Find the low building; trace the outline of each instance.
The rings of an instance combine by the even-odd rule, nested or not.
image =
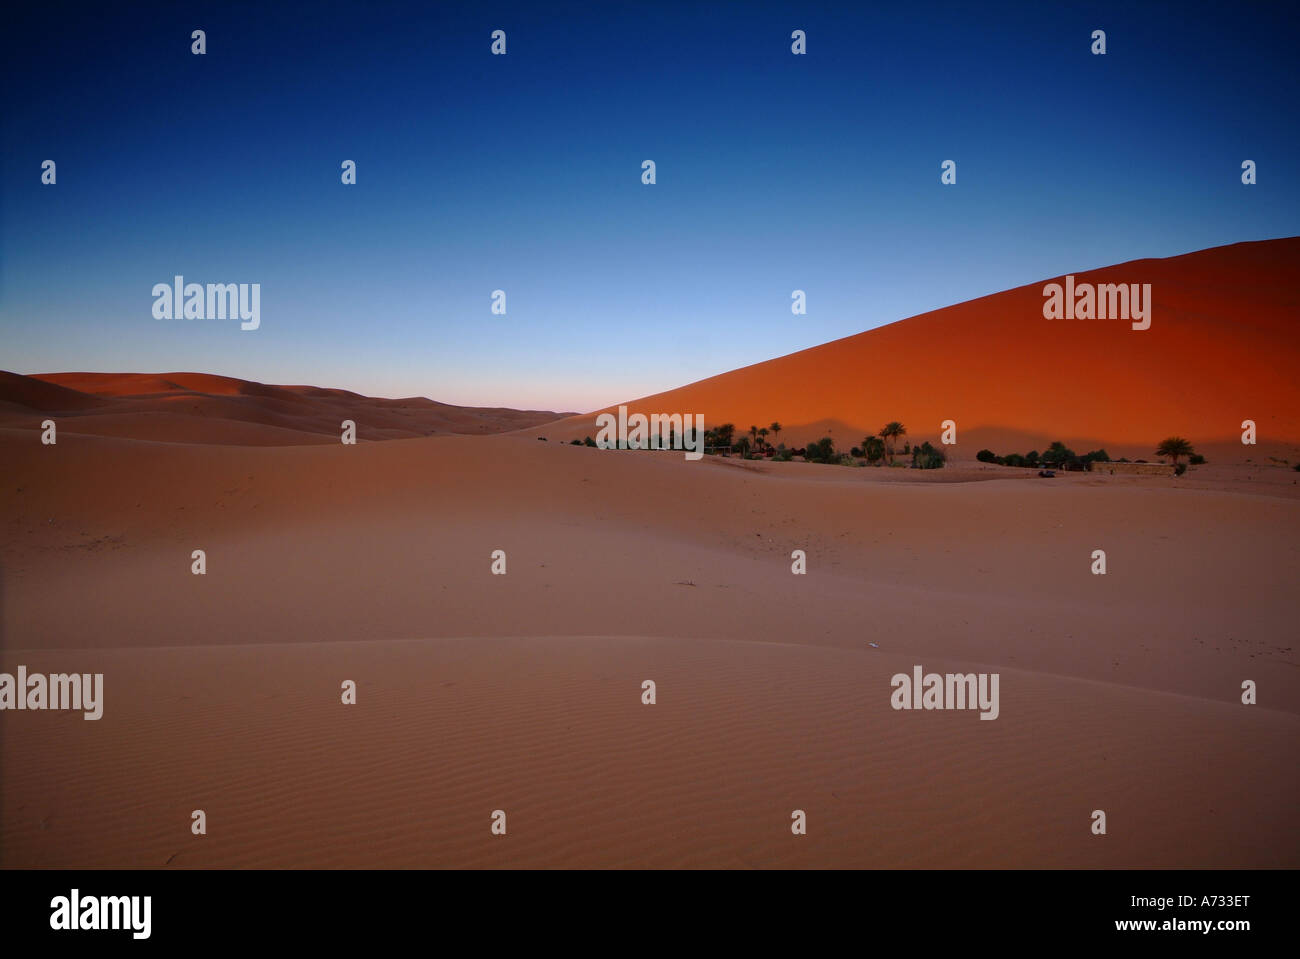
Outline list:
[[[1088,469],[1092,472],[1112,474],[1130,474],[1171,476],[1175,475],[1175,468],[1172,464],[1119,462],[1103,461],[1091,461]]]

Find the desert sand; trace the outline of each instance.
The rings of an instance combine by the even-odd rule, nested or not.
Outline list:
[[[1190,352],[1167,373],[1078,323],[1067,348],[1061,326],[981,360],[979,323],[1014,322],[983,300],[862,335],[895,362],[951,362],[933,388],[900,390],[859,374],[857,338],[682,389],[658,407],[667,413],[714,403],[709,422],[812,424],[935,420],[963,396],[986,413],[956,412],[1021,450],[1056,439],[1144,452],[1170,432],[1228,442],[1248,406],[1273,446],[1216,458],[1180,477],[1067,474],[1041,481],[1030,471],[977,464],[969,437],[943,471],[857,468],[567,446],[592,419],[449,409],[427,400],[377,401],[339,391],[273,387],[188,374],[7,376],[0,422],[0,671],[104,673],[103,719],[66,712],[0,712],[0,867],[1300,867],[1297,797],[1300,474],[1263,453],[1296,460],[1295,332],[1269,309],[1226,316],[1210,260],[1180,274],[1210,298],[1201,312],[1158,288],[1152,330],[1123,335]],[[891,709],[891,677],[920,665],[928,672],[998,672],[1001,714]],[[1060,390],[988,376],[995,369],[1042,369],[1065,356]],[[841,379],[816,393],[801,376],[810,355]],[[1161,383],[1144,405],[1125,392],[1137,370]],[[336,422],[350,409],[363,442],[340,445]],[[1190,344],[1230,325],[1240,335],[1196,353]],[[57,445],[40,444],[42,410],[60,423]],[[807,575],[791,575],[792,550],[807,552]],[[1107,551],[1107,575],[1091,574],[1093,550]],[[1277,303],[1279,286],[1237,284]],[[207,835],[190,834],[194,809],[207,813]],[[807,813],[808,835],[791,834],[794,809]],[[191,574],[192,550],[206,551],[206,575]],[[506,551],[507,575],[491,574],[493,550]],[[357,683],[357,705],[340,703],[343,681]],[[496,809],[507,812],[506,836],[489,830]],[[1258,704],[1242,704],[1244,680],[1257,684]],[[655,705],[641,703],[645,679],[658,684]],[[1096,809],[1107,814],[1106,836],[1090,831]],[[953,347],[917,353],[931,335]],[[1268,247],[1296,258],[1296,240]]]
[[[7,866],[1296,866],[1300,861],[1295,806],[1300,700],[1294,633],[1300,488],[1279,482],[1247,491],[1182,488],[1173,478],[1064,476],[1049,484],[968,468],[965,482],[903,482],[900,471],[727,461],[563,446],[522,437],[440,437],[354,445],[237,448],[69,434],[43,449],[32,431],[4,430],[2,670],[104,672],[104,718],[38,711],[0,713],[0,864]],[[932,671],[999,671],[1002,715],[891,710],[889,678],[917,663]],[[1089,574],[1092,548],[1108,552],[1108,576]],[[189,835],[191,810],[208,813],[209,835]],[[1241,680],[1257,681],[1260,704],[1240,704]],[[791,810],[808,812],[808,836],[790,834]],[[489,834],[492,810],[507,810],[507,836]],[[1090,813],[1107,812],[1108,836],[1089,834]],[[507,575],[490,575],[491,550],[507,551]],[[808,551],[808,575],[790,574],[794,548]],[[192,549],[207,551],[207,575],[190,574]],[[358,683],[357,706],[340,704],[342,680]],[[657,682],[657,704],[640,703],[642,680]]]

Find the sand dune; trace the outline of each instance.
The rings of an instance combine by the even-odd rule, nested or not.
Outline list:
[[[1283,461],[1300,459],[1294,292],[1300,239],[1239,245],[1077,274],[1079,281],[1151,282],[1155,299],[1150,331],[1111,321],[1043,321],[1041,283],[948,308],[633,403],[644,412],[700,412],[743,429],[780,419],[792,444],[829,432],[846,449],[891,418],[905,421],[914,440],[937,437],[940,419],[957,419],[960,440],[945,470],[864,469],[572,447],[564,441],[596,432],[591,416],[467,408],[191,373],[0,375],[0,671],[104,672],[104,718],[89,722],[74,713],[0,711],[0,866],[370,866],[929,867],[1300,866],[1297,795],[1300,476]],[[1067,474],[1046,482],[1027,471],[972,463],[979,446],[1022,451],[1056,440],[1136,458],[1169,433],[1183,433],[1213,460],[1181,477]],[[924,670],[999,674],[1000,715],[892,709],[890,677]],[[1242,448],[1236,431],[1245,417],[1259,423],[1260,445]],[[343,418],[356,420],[361,444],[338,443]],[[58,421],[58,444],[40,444],[39,421]],[[190,835],[191,810],[208,813],[209,835]],[[792,810],[807,812],[808,836],[791,835]],[[507,811],[507,836],[489,832],[494,809]],[[1090,833],[1092,810],[1107,812],[1107,836]],[[340,683],[357,682],[358,704],[340,704]],[[807,575],[791,574],[792,551],[807,553]],[[492,551],[506,552],[507,575],[492,575]],[[1095,549],[1107,552],[1107,575],[1091,574]],[[658,683],[655,705],[640,702],[644,679]],[[191,573],[193,550],[205,551],[206,574]],[[1258,704],[1241,703],[1245,680],[1257,685]]]
[[[63,431],[167,442],[194,442],[237,445],[286,445],[338,442],[342,420],[354,420],[359,442],[450,433],[487,434],[514,430],[555,420],[569,414],[496,408],[459,407],[423,398],[389,399],[366,397],[349,391],[306,386],[275,386],[210,374],[56,373],[27,376],[0,371],[0,426],[37,428],[43,416],[55,416]]]
[[[702,413],[708,426],[732,421],[740,431],[778,421],[785,427],[778,440],[796,446],[828,434],[846,451],[890,420],[904,421],[911,439],[938,441],[943,420],[957,423],[957,443],[947,450],[956,461],[972,461],[980,448],[1023,453],[1061,439],[1079,452],[1104,447],[1113,457],[1150,458],[1160,438],[1184,435],[1215,462],[1300,461],[1300,380],[1300,335],[1294,323],[1300,304],[1291,279],[1300,269],[1300,237],[1231,245],[1165,259],[1146,259],[1073,274],[1077,284],[1151,283],[1151,327],[1137,332],[1124,320],[1045,320],[1043,286],[1055,277],[946,308],[627,403],[634,413]],[[33,414],[59,414],[63,428],[83,433],[160,441],[253,445],[282,445],[335,442],[343,419],[355,420],[361,440],[397,439],[446,433],[485,434],[516,430],[562,442],[596,435],[595,414],[455,407],[424,398],[380,399],[311,386],[274,386],[200,373],[136,374],[54,373],[29,377],[0,372],[0,427],[36,426]],[[1240,426],[1247,418],[1257,423],[1258,443],[1243,447]]]
[[[0,864],[193,866],[1300,866],[1295,806],[1300,687],[1294,640],[1300,501],[1291,485],[1265,491],[1181,487],[1166,479],[1066,476],[1051,484],[962,471],[962,481],[914,482],[915,472],[684,459],[680,454],[603,452],[509,435],[273,448],[154,443],[77,434],[42,448],[30,430],[0,430],[3,457],[0,669],[104,671],[105,717],[0,712]],[[891,710],[889,677],[912,668],[1000,672],[1001,716]],[[1110,817],[1107,837],[1091,836],[1088,815],[1099,807]],[[1108,550],[1110,574],[1089,574],[1090,551]],[[210,835],[190,836],[189,813],[207,811]],[[790,835],[791,810],[808,812],[809,836]],[[793,548],[808,551],[809,575],[790,575]],[[359,683],[357,706],[338,703],[343,678]],[[1260,705],[1240,704],[1241,680],[1258,682]],[[508,575],[490,575],[491,550],[507,550]],[[488,816],[507,811],[508,836],[491,836]],[[207,550],[207,575],[190,574],[192,549]],[[659,683],[655,706],[639,702],[645,678]]]
[[[1151,328],[1139,332],[1122,320],[1044,320],[1043,286],[1054,278],[962,303],[655,395],[628,401],[629,409],[646,413],[702,413],[709,426],[731,421],[741,430],[778,421],[785,427],[781,439],[796,446],[829,433],[845,450],[893,419],[904,422],[913,437],[937,442],[942,421],[952,418],[958,425],[956,456],[970,460],[982,446],[999,452],[1041,449],[1059,438],[1078,451],[1105,447],[1113,456],[1150,456],[1154,444],[1168,435],[1184,435],[1215,458],[1237,461],[1274,455],[1296,459],[1300,449],[1300,331],[1295,322],[1300,302],[1294,279],[1300,272],[1300,237],[1231,245],[1165,259],[1146,259],[1073,274],[1078,283],[1151,283],[1153,304]],[[594,434],[594,414],[548,427],[550,433],[568,438]],[[1259,434],[1257,447],[1242,447],[1240,423],[1253,418]]]

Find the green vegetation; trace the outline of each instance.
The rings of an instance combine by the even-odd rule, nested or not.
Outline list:
[[[785,427],[778,421],[774,421],[767,427],[751,426],[736,439],[734,424],[724,424],[705,431],[705,452],[734,454],[746,459],[769,458],[776,462],[790,462],[797,455],[802,455],[806,462],[852,466],[870,465],[879,465],[887,459],[890,466],[902,466],[906,464],[894,462],[899,440],[907,435],[906,427],[896,420],[886,424],[877,434],[865,437],[860,447],[854,447],[848,453],[836,450],[833,437],[825,436],[799,450],[775,442]],[[947,454],[940,448],[926,442],[914,448],[909,442],[903,445],[903,455],[910,455],[913,467],[931,469],[946,466]]]
[[[1067,447],[1060,441],[1055,441],[1040,457],[1041,464],[1050,468],[1064,468],[1066,463],[1075,457],[1075,453]]]
[[[1075,471],[1086,470],[1091,462],[1104,462],[1110,460],[1109,454],[1103,449],[1095,450],[1082,455],[1077,454],[1060,441],[1054,441],[1046,451],[1040,454],[1036,449],[1026,454],[1010,453],[1000,457],[987,449],[980,450],[976,455],[977,461],[1024,468],[1035,468],[1042,467]]]
[[[912,455],[912,468],[931,469],[942,468],[946,462],[946,454],[940,449],[933,446],[929,441],[925,441],[921,446],[913,448]]]
[[[833,441],[830,437],[824,437],[820,440],[807,445],[805,453],[806,462],[825,463],[831,463],[838,462],[838,457],[835,451]]]
[[[906,429],[900,422],[892,421],[884,426],[877,435],[884,441],[886,454],[889,464],[893,465],[896,441],[906,434]]]
[[[718,448],[730,450],[733,446],[733,438],[735,430],[734,424],[726,423],[705,432],[705,440],[706,452],[711,448],[715,453]]]
[[[1191,443],[1182,437],[1176,436],[1171,436],[1162,441],[1156,448],[1155,455],[1162,457],[1169,457],[1176,467],[1180,458],[1184,456],[1190,457],[1195,452]]]

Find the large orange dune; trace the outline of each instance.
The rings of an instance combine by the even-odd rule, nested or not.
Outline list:
[[[779,441],[796,446],[828,434],[845,450],[890,421],[902,421],[913,440],[938,440],[945,419],[958,426],[950,458],[970,460],[984,446],[1001,453],[1042,449],[1058,438],[1079,451],[1104,448],[1113,456],[1150,457],[1159,439],[1179,434],[1219,461],[1295,459],[1300,452],[1300,343],[1300,299],[1292,280],[1300,273],[1300,237],[1233,244],[1166,259],[1146,259],[1073,274],[1075,284],[1151,284],[1151,327],[1137,331],[1125,319],[1044,319],[1044,287],[1052,277],[625,403],[631,412],[702,414],[709,426],[732,422],[740,432],[781,422]],[[337,441],[341,419],[354,419],[360,440],[408,438],[446,432],[480,434],[518,430],[565,440],[596,434],[595,415],[458,407],[423,398],[385,399],[311,386],[274,386],[210,374],[54,373],[27,376],[0,372],[0,427],[32,427],[34,414],[59,414],[61,430],[151,440],[242,445],[286,445]],[[1244,420],[1256,423],[1257,444],[1241,444]]]
[[[0,371],[0,426],[35,428],[43,415],[55,416],[61,430],[78,433],[172,442],[197,442],[233,445],[290,445],[338,442],[343,419],[355,421],[359,441],[406,438],[444,433],[481,434],[504,432],[554,420],[567,414],[553,412],[455,406],[420,397],[397,399],[372,398],[344,390],[302,386],[277,386],[211,374],[189,373],[152,374],[67,372],[27,376]]]
[[[1103,447],[1113,455],[1148,456],[1163,437],[1180,434],[1221,460],[1293,454],[1300,441],[1300,291],[1300,237],[1222,246],[1167,259],[1145,259],[1074,274],[1076,284],[1150,284],[1153,306],[1149,330],[1134,330],[1130,321],[1044,319],[1044,286],[1060,276],[926,313],[866,332],[629,402],[630,412],[703,414],[707,425],[731,422],[741,431],[779,421],[784,427],[779,440],[798,446],[828,433],[845,449],[894,419],[903,422],[912,438],[937,441],[944,419],[957,423],[956,457],[971,459],[980,448],[1024,452],[1059,439],[1079,451]],[[581,437],[594,429],[594,414],[547,428],[557,435]],[[1258,443],[1254,448],[1241,445],[1241,423],[1248,418],[1257,423]]]

